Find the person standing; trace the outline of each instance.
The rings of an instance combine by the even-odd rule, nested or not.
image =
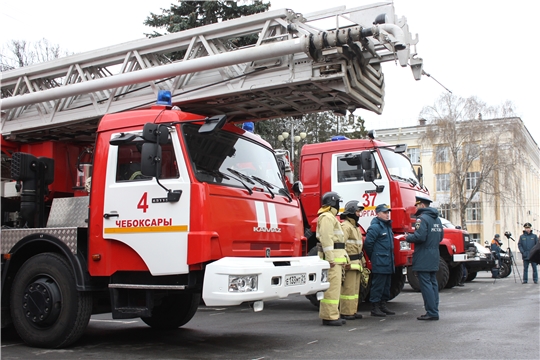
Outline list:
[[[500,268],[501,266],[501,257],[500,255],[502,242],[501,242],[499,234],[495,234],[495,235],[491,242],[490,249],[493,254],[498,261],[498,263],[497,267]]]
[[[529,264],[531,265],[533,274],[533,280],[535,284],[538,284],[538,280],[537,263],[529,261],[529,253],[532,248],[538,243],[538,236],[532,232],[532,225],[528,222],[524,224],[524,230],[518,241],[518,248],[522,255],[523,263],[524,267],[523,274],[523,284],[527,284],[528,280],[528,272]]]
[[[412,270],[417,274],[424,303],[426,314],[417,317],[418,320],[439,320],[439,296],[438,285],[436,274],[439,268],[439,244],[443,238],[443,228],[436,209],[430,207],[431,199],[424,195],[416,195],[416,213],[417,219],[415,225],[415,232],[406,236],[406,241],[414,244],[413,261]]]
[[[353,200],[346,203],[342,214],[339,215],[342,220],[341,226],[343,230],[346,246],[346,251],[349,257],[350,262],[345,271],[345,278],[342,284],[340,299],[340,311],[342,319],[350,320],[361,319],[363,316],[357,311],[359,298],[360,284],[363,268],[365,265],[362,249],[363,247],[362,236],[358,227],[358,222],[360,214],[364,207],[360,205],[358,201]]]
[[[322,250],[319,254],[321,258],[329,262],[330,268],[328,272],[328,280],[330,284],[329,288],[324,292],[324,298],[320,301],[319,316],[322,320],[323,325],[336,326],[340,326],[346,322],[344,319],[340,319],[339,304],[343,271],[344,266],[348,264],[348,258],[345,249],[344,237],[340,222],[337,220],[336,216],[340,208],[341,197],[335,192],[327,192],[322,197],[322,206],[318,211],[318,215],[316,236],[319,241],[318,247]]]
[[[390,298],[391,277],[394,272],[394,236],[392,230],[390,216],[390,207],[384,203],[376,206],[376,217],[372,219],[366,234],[364,247],[372,265],[371,276],[370,301],[372,304],[371,316],[385,317],[387,315],[394,315],[395,313],[387,308],[386,303]]]

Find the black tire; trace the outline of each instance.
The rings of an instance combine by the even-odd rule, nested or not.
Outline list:
[[[439,269],[436,275],[438,284],[439,292],[445,287],[448,282],[449,276],[449,269],[447,264],[441,256],[439,259]],[[412,269],[412,267],[407,267],[407,276],[408,282],[412,289],[416,291],[420,291],[419,281],[415,273]]]
[[[417,279],[416,273],[411,269],[413,268],[409,266],[407,269],[407,279],[409,284],[414,291],[420,291],[420,287],[418,277]]]
[[[445,260],[441,257],[439,259],[439,269],[437,273],[437,279],[439,291],[440,291],[445,288],[445,287],[448,282],[450,274],[450,271],[448,265]]]
[[[182,326],[189,322],[192,319],[196,312],[200,303],[201,297],[200,293],[194,293],[192,294],[172,294],[168,295],[161,300],[161,303],[155,306],[152,311],[152,316],[148,317],[141,317],[141,320],[151,327],[158,330],[172,330]]]
[[[90,293],[77,291],[75,277],[72,269],[65,258],[55,253],[42,253],[34,256],[26,261],[17,273],[13,282],[10,301],[11,314],[16,331],[25,343],[33,347],[56,348],[66,347],[79,339],[87,327],[92,312],[92,297]]]
[[[404,287],[406,278],[402,271],[402,267],[396,267],[395,272],[392,276],[391,280],[390,295],[390,299],[388,300],[391,300],[398,296],[403,289]]]
[[[477,276],[477,272],[469,272],[467,276],[466,281],[467,282],[473,281],[476,277]]]
[[[449,277],[446,285],[445,288],[451,288],[457,286],[461,281],[463,277],[463,268],[462,266],[459,262],[457,265],[451,268],[450,269],[449,273]]]
[[[505,262],[503,262],[499,271],[499,275],[501,278],[505,278],[509,276],[511,274],[512,270],[512,269],[511,265]]]

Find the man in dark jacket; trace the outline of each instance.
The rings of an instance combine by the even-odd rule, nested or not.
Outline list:
[[[373,218],[369,227],[367,230],[364,245],[367,254],[372,264],[371,275],[370,301],[372,304],[371,316],[376,316],[383,317],[387,315],[394,315],[395,313],[387,308],[386,303],[390,298],[391,277],[394,272],[394,238],[391,225],[390,214],[391,208],[385,204],[381,204],[376,207],[375,211],[377,216]]]
[[[426,312],[427,313],[416,318],[419,320],[439,320],[439,295],[436,274],[439,268],[439,244],[443,238],[443,228],[436,209],[430,207],[431,199],[424,195],[416,195],[417,220],[415,224],[415,232],[407,236],[406,241],[414,244],[413,262],[412,269],[417,274]]]
[[[518,241],[518,246],[520,253],[521,251],[524,266],[523,277],[523,284],[526,284],[528,281],[528,270],[529,264],[531,265],[533,274],[533,280],[536,285],[538,282],[537,263],[533,262],[529,260],[529,254],[531,250],[538,242],[538,238],[536,234],[532,233],[532,225],[529,223],[524,223],[524,230]]]

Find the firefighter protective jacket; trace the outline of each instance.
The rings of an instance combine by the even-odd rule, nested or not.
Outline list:
[[[341,224],[344,234],[346,251],[349,256],[350,261],[352,270],[361,270],[362,258],[363,253],[362,252],[363,245],[362,236],[358,228],[357,224],[355,220],[347,217]]]
[[[344,235],[340,223],[336,218],[337,210],[333,208],[329,208],[327,211],[325,206],[319,210],[319,216],[317,224],[316,236],[322,246],[322,250],[324,254],[324,259],[331,263],[341,264],[345,264],[348,262],[348,258],[345,249]]]

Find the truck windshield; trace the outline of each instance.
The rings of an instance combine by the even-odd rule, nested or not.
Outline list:
[[[384,149],[380,149],[380,153],[390,176],[394,179],[408,182],[414,185],[418,184],[418,180],[413,167],[409,159],[405,155],[396,153],[392,150],[383,148]]]
[[[249,191],[255,187],[261,188],[271,193],[277,193],[285,187],[275,155],[269,148],[236,134],[224,131],[219,131],[212,134],[202,134],[198,133],[200,126],[192,124],[183,125],[183,131],[190,157],[197,180],[205,182],[245,188]]]

